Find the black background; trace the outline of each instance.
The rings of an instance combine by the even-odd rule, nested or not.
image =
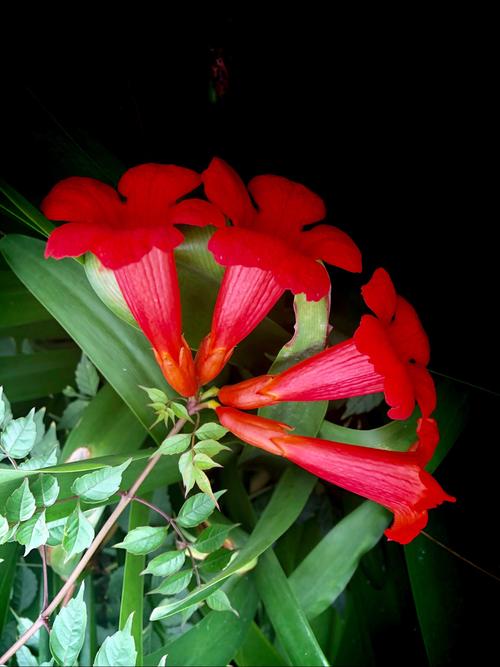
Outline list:
[[[427,16],[358,17],[345,22],[319,13],[278,18],[220,16],[215,8],[211,16],[186,27],[186,41],[171,43],[178,19],[145,29],[107,32],[94,29],[82,39],[62,32],[48,47],[38,44],[25,65],[22,51],[11,51],[2,111],[2,157],[4,178],[35,202],[59,179],[68,175],[47,152],[46,143],[39,140],[46,123],[43,107],[69,130],[84,130],[129,166],[148,161],[177,163],[202,170],[215,154],[228,160],[246,180],[259,173],[277,173],[306,184],[326,200],[330,221],[351,234],[363,251],[365,269],[359,285],[381,264],[390,271],[400,293],[416,306],[432,342],[432,370],[497,393],[496,265],[498,209],[493,189],[497,153],[493,144],[494,93],[493,56],[487,17]],[[497,528],[498,395],[472,388],[470,425],[437,475],[447,490],[458,497],[458,504],[447,511],[449,546],[496,573],[499,568],[494,541]],[[479,656],[486,652],[494,632],[491,618],[484,608],[493,595],[497,599],[499,584],[461,564],[464,585],[463,628],[457,630],[456,654]],[[209,99],[211,48],[222,48],[229,75],[228,93],[214,105]],[[340,290],[347,278],[336,273]]]

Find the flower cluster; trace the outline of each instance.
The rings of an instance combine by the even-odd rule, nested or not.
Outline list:
[[[170,385],[185,398],[197,396],[202,386],[216,378],[228,362],[235,348],[267,315],[287,289],[316,302],[330,293],[330,278],[322,262],[353,272],[361,272],[361,252],[346,233],[322,222],[326,214],[322,199],[305,187],[280,176],[264,175],[252,179],[246,188],[234,169],[216,157],[202,174],[178,166],[145,164],[126,171],[118,185],[118,191],[91,178],[69,178],[56,185],[41,205],[47,218],[65,222],[50,235],[45,256],[60,259],[92,252],[108,270],[112,270],[128,307],[152,346],[157,361]],[[386,535],[404,544],[414,538],[427,523],[427,510],[445,501],[454,501],[424,469],[440,438],[432,416],[436,403],[435,387],[427,368],[430,345],[414,308],[397,293],[385,269],[378,269],[362,290],[364,301],[373,314],[365,314],[351,339],[331,347],[275,375],[262,375],[219,390],[219,421],[243,441],[296,463],[319,477],[382,504],[396,515]],[[244,411],[288,401],[319,401],[360,396],[383,391],[392,419],[408,419],[417,404],[421,412],[414,445],[409,452],[392,452],[290,434],[291,427]],[[177,225],[213,226],[214,230],[207,247],[225,271],[216,302],[211,327],[194,357],[182,333],[181,302],[173,250],[184,240]],[[186,196],[203,184],[206,200]]]

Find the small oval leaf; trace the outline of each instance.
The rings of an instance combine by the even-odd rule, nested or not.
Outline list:
[[[190,570],[183,570],[174,574],[166,579],[160,586],[150,592],[150,594],[175,595],[184,590],[189,585],[194,571]]]
[[[32,492],[35,498],[36,505],[39,507],[48,507],[54,504],[59,494],[60,487],[56,477],[48,474],[41,474],[32,486]]]
[[[140,574],[150,574],[161,577],[166,577],[177,572],[183,565],[185,561],[185,553],[182,551],[169,551],[153,558],[148,564],[146,569]]]
[[[16,489],[7,500],[6,505],[7,517],[10,523],[14,523],[26,521],[32,517],[36,508],[35,498],[31,492],[27,478],[25,478],[21,486]]]
[[[81,510],[79,504],[68,518],[64,527],[62,539],[62,546],[66,555],[65,562],[75,555],[79,554],[90,546],[94,538],[94,529],[92,525],[87,519]]]
[[[135,555],[144,555],[154,551],[162,545],[166,539],[167,531],[167,527],[155,527],[146,526],[133,529],[127,534],[123,542],[114,545],[115,548],[122,548]]]
[[[111,496],[117,492],[120,487],[123,471],[128,467],[132,460],[130,457],[121,465],[112,467],[108,466],[99,469],[76,479],[71,487],[74,494],[78,495],[83,500],[90,503],[96,503],[106,500]]]
[[[32,550],[46,543],[49,536],[49,532],[46,525],[45,514],[45,510],[40,514],[34,516],[19,527],[16,534],[16,539],[18,543],[25,546],[24,557]]]

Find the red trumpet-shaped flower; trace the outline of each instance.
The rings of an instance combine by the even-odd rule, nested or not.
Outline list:
[[[392,419],[407,419],[412,413],[416,402],[419,406],[423,417],[427,417],[434,411],[436,404],[436,395],[434,383],[426,367],[429,361],[430,351],[428,338],[414,309],[408,302],[397,294],[388,273],[383,269],[377,269],[369,282],[361,289],[367,306],[377,315],[364,315],[354,337],[355,344],[359,351],[369,357],[375,368],[384,378],[384,390],[386,401],[391,407],[388,413]]]
[[[318,259],[353,272],[361,271],[361,257],[358,248],[345,233],[334,227],[320,225],[308,231],[303,231],[303,226],[323,220],[326,210],[321,199],[304,186],[281,177],[268,175],[252,179],[247,190],[238,175],[224,161],[215,158],[203,175],[206,195],[232,222],[232,226],[218,229],[209,241],[209,247],[217,262],[227,267],[215,307],[211,331],[202,343],[196,358],[197,372],[202,385],[218,374],[230,357],[235,346],[249,334],[266,316],[286,289],[290,289],[294,294],[305,293],[307,299],[317,301],[328,293],[330,286],[328,273]]]
[[[173,251],[183,240],[182,233],[173,226],[179,224],[206,225],[221,225],[225,222],[215,207],[204,201],[192,199],[177,203],[178,199],[190,192],[201,183],[201,177],[195,171],[171,165],[144,164],[129,170],[120,179],[118,191],[94,179],[78,177],[65,179],[56,185],[42,203],[42,210],[48,218],[67,222],[51,233],[44,256],[57,258],[74,257],[90,252],[96,255],[104,266],[114,271],[118,284],[133,315],[152,345],[157,360],[167,380],[176,391],[185,396],[193,395],[198,390],[191,351],[182,335],[180,296]]]
[[[244,409],[253,409],[286,401],[300,401],[331,400],[364,395],[382,391],[384,387],[384,378],[375,369],[368,356],[360,353],[351,339],[327,349],[303,361],[276,375],[264,375],[235,384],[222,387],[218,395],[219,400],[226,405]]]
[[[384,391],[388,404],[392,406],[388,413],[391,418],[405,419],[410,416],[417,401],[425,418],[435,409],[436,398],[434,384],[425,366],[429,358],[429,346],[427,337],[412,306],[396,294],[388,274],[382,269],[378,269],[362,291],[366,303],[378,316],[367,315],[363,317],[360,326],[352,339],[334,346],[297,364],[277,375],[265,375],[221,388],[218,399],[224,404],[242,409],[253,409],[286,401],[333,400]]]
[[[428,517],[428,510],[446,501],[454,502],[454,498],[446,494],[440,486],[423,467],[432,455],[439,438],[435,421],[430,419],[420,419],[417,431],[418,439],[413,451],[397,452],[344,444],[316,438],[291,435],[289,426],[279,422],[241,412],[232,408],[219,407],[217,411],[220,422],[243,441],[289,460],[322,479],[381,504],[394,513],[394,523],[385,533],[388,538],[406,545],[425,527]]]

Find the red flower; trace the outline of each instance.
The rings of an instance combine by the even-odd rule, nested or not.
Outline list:
[[[383,505],[394,513],[394,523],[385,533],[388,538],[406,545],[427,525],[428,510],[446,501],[454,502],[454,498],[446,494],[432,476],[423,469],[433,452],[438,440],[437,424],[432,419],[420,419],[417,430],[418,440],[412,452],[398,452],[344,444],[316,438],[290,435],[290,426],[275,421],[241,412],[232,408],[216,408],[220,422],[243,441],[289,460],[322,479]]]
[[[424,417],[428,417],[436,407],[436,395],[434,383],[426,367],[429,361],[430,351],[428,338],[413,307],[404,299],[397,295],[388,273],[383,269],[377,269],[368,284],[363,287],[362,292],[366,304],[376,314],[363,316],[359,327],[354,336],[354,341],[359,351],[369,357],[378,373],[384,376],[384,389],[386,401],[390,405],[389,416],[395,419],[406,419],[411,415],[417,402]]]
[[[329,292],[330,282],[327,270],[316,260],[321,259],[338,267],[357,272],[361,271],[361,257],[358,248],[345,233],[334,227],[320,225],[309,231],[303,231],[304,226],[322,220],[325,215],[325,208],[321,199],[302,185],[278,176],[258,176],[249,183],[248,192],[238,175],[222,160],[215,158],[203,175],[207,197],[231,220],[232,226],[217,230],[209,241],[209,247],[217,262],[227,267],[216,305],[210,334],[205,338],[197,355],[196,364],[201,385],[206,383],[218,374],[231,355],[234,347],[250,333],[265,317],[286,289],[290,289],[294,294],[305,293],[307,299],[317,301]],[[257,207],[253,205],[250,194]]]
[[[129,170],[120,179],[117,192],[109,186],[94,179],[77,177],[65,179],[56,185],[42,203],[42,210],[48,218],[68,222],[53,231],[48,241],[44,256],[57,258],[74,257],[90,252],[96,255],[105,267],[113,270],[124,297],[132,313],[153,347],[156,358],[167,380],[176,391],[185,396],[193,395],[198,389],[191,352],[182,335],[180,297],[173,251],[184,240],[181,232],[175,228],[175,224],[212,225],[224,225],[223,217],[209,203],[194,199],[177,203],[178,199],[200,185],[201,178],[195,171],[171,165],[144,164]]]
[[[223,404],[243,409],[253,409],[286,401],[299,401],[332,400],[375,393],[383,390],[385,380],[375,369],[368,356],[360,353],[351,339],[327,349],[293,366],[277,375],[264,375],[235,384],[222,387],[217,396]]]
[[[391,407],[388,414],[391,418],[406,419],[412,414],[416,400],[419,405],[423,416],[428,417],[435,408],[436,398],[434,383],[425,367],[429,359],[429,346],[427,337],[414,310],[410,304],[397,295],[388,274],[382,269],[378,269],[362,291],[366,304],[379,316],[365,315],[352,339],[332,347],[307,359],[277,375],[265,375],[221,388],[218,399],[224,404],[242,409],[253,409],[286,401],[333,400],[384,391],[387,402]]]

